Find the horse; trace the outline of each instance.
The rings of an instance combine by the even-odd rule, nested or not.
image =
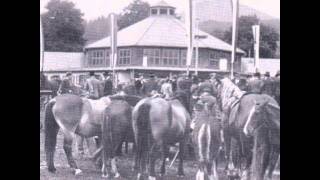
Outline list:
[[[223,122],[224,126],[224,135],[226,155],[228,163],[228,172],[233,174],[228,174],[230,178],[233,177],[240,177],[241,161],[244,156],[245,162],[245,167],[242,176],[243,180],[250,177],[258,180],[263,179],[264,173],[259,166],[256,159],[260,159],[262,164],[268,164],[268,160],[270,153],[270,144],[268,140],[270,127],[266,126],[261,126],[261,128],[256,129],[253,136],[247,136],[243,130],[253,108],[256,104],[256,102],[262,102],[267,101],[276,106],[278,106],[277,102],[272,97],[263,94],[247,93],[242,91],[229,79],[216,77],[216,83],[214,83],[218,92],[217,97],[220,109],[223,111],[224,118]],[[275,116],[269,116],[268,121],[280,121],[280,118],[276,118]],[[252,173],[249,171],[251,167]],[[267,113],[270,114],[271,110]]]
[[[103,160],[102,173],[102,177],[109,178],[109,174],[107,170],[107,163],[111,158],[111,166],[116,178],[120,176],[120,175],[117,169],[115,156],[116,157],[119,147],[121,147],[123,142],[128,136],[133,135],[131,116],[132,109],[130,105],[126,101],[120,100],[116,100],[111,102],[111,104],[105,109],[103,121],[102,126],[102,140],[103,150],[102,156]]]
[[[280,157],[280,109],[277,105],[273,104],[267,100],[263,102],[256,102],[255,106],[251,110],[247,121],[244,127],[244,133],[248,136],[254,136],[255,131],[260,128],[264,126],[269,128],[269,138],[266,139],[271,145],[269,161],[271,162],[253,168],[255,168],[263,174],[266,170],[269,163],[269,167],[267,177],[268,179],[272,179],[273,172],[277,163],[277,162]],[[260,161],[260,159],[254,159],[254,161]],[[259,143],[255,143],[256,146]],[[260,156],[256,158],[261,158]],[[254,148],[258,150],[260,149]]]
[[[63,147],[69,164],[75,175],[81,174],[82,172],[78,167],[72,155],[72,144],[75,134],[85,138],[89,138],[95,136],[101,136],[102,130],[102,121],[104,116],[105,108],[109,106],[113,99],[120,98],[118,97],[112,97],[108,96],[95,100],[84,98],[71,94],[62,94],[50,100],[45,109],[45,118],[44,122],[45,128],[45,145],[46,159],[48,171],[53,173],[57,170],[54,165],[54,155],[56,143],[57,135],[60,128],[64,135],[64,143]],[[102,150],[101,146],[94,154],[93,157],[97,157]],[[133,103],[131,97],[120,97],[126,100],[128,100],[128,104]]]
[[[187,101],[187,95],[182,91],[176,93],[172,99],[168,101],[162,98],[156,97],[148,97],[143,99],[134,107],[132,115],[134,135],[137,149],[136,150],[134,170],[138,170],[137,180],[144,178],[143,173],[146,171],[147,163],[149,168],[148,169],[149,179],[155,179],[155,174],[156,148],[160,147],[162,155],[162,163],[160,175],[165,176],[165,165],[169,150],[168,146],[172,146],[179,142],[179,157],[178,176],[184,176],[183,163],[185,142],[190,130],[189,129],[191,118],[186,108],[188,106]],[[149,163],[145,162],[149,159]]]
[[[192,133],[192,140],[196,154],[198,162],[198,171],[196,175],[196,180],[204,180],[206,177],[210,180],[218,180],[217,168],[220,146],[221,143],[220,134],[221,125],[218,119],[210,113],[206,104],[205,105],[197,103],[198,110],[195,112],[193,121],[195,122],[194,127]]]

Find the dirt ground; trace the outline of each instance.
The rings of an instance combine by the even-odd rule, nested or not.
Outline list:
[[[93,162],[88,159],[88,151],[83,158],[79,158],[79,157],[74,147],[74,156],[79,167],[83,172],[83,174],[79,176],[74,176],[67,162],[66,157],[64,153],[63,147],[63,135],[59,131],[58,137],[55,156],[54,162],[57,170],[54,174],[48,172],[45,161],[44,142],[44,134],[43,130],[40,130],[40,179],[45,180],[70,180],[74,179],[95,180],[102,179],[100,170],[96,168]],[[167,180],[194,180],[197,169],[196,162],[194,161],[186,160],[184,164],[184,168],[186,177],[180,178],[177,177],[177,171],[178,161],[175,162],[173,166],[169,169],[169,163],[167,163],[167,176],[158,179]],[[118,166],[120,173],[122,177],[117,179],[121,180],[124,179],[128,180],[135,179],[136,175],[132,172],[133,162],[133,155],[129,150],[129,154],[125,154],[119,158],[118,162]],[[220,164],[218,168],[218,173],[221,180],[226,180],[225,174],[223,170],[222,164]],[[159,172],[160,166],[160,160],[157,161],[156,171]],[[276,180],[280,179],[279,175],[274,175]],[[43,115],[40,115],[41,120]]]

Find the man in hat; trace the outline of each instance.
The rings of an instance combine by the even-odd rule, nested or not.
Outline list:
[[[141,95],[141,91],[142,85],[143,75],[141,74],[139,74],[139,76],[135,81],[135,86],[137,95]]]
[[[88,90],[88,98],[91,99],[98,99],[103,95],[99,94],[100,90],[99,90],[101,85],[100,81],[96,78],[95,73],[96,72],[90,71],[89,74],[90,77],[86,80],[85,89],[87,92]]]
[[[273,86],[274,90],[273,91],[275,100],[278,102],[278,103],[280,107],[280,69],[276,74],[274,80],[274,84]]]
[[[104,72],[103,75],[105,79],[103,81],[104,90],[103,91],[103,96],[113,95],[112,94],[113,90],[113,86],[112,77],[108,72]]]
[[[155,75],[150,73],[149,78],[146,82],[144,82],[141,89],[142,95],[146,97],[150,97],[154,95],[159,89],[157,81],[155,79]]]
[[[274,96],[273,89],[274,89],[273,86],[273,81],[271,77],[270,76],[270,72],[266,72],[264,75],[263,84],[263,86],[261,90],[263,94],[266,94],[272,97]]]
[[[74,86],[72,82],[72,74],[71,72],[67,72],[66,75],[62,81],[59,88],[58,93],[61,94],[73,93],[73,86]]]
[[[52,93],[52,98],[56,97],[58,93],[61,81],[59,76],[52,76],[50,80],[50,82]]]
[[[262,89],[263,85],[263,81],[261,79],[261,74],[259,72],[255,72],[257,73],[254,73],[253,78],[253,80],[249,81],[248,84],[248,91],[252,93],[256,93],[261,94]]]

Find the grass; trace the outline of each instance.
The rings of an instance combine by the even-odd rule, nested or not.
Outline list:
[[[55,157],[54,161],[57,170],[54,174],[48,172],[45,161],[44,142],[44,132],[40,129],[40,179],[45,180],[71,180],[75,179],[92,180],[97,180],[102,179],[100,170],[96,168],[93,162],[89,160],[86,156],[83,158],[79,158],[74,147],[73,149],[75,158],[79,168],[83,171],[82,175],[77,177],[73,175],[71,169],[69,168],[63,148],[63,135],[59,131],[57,142]],[[186,160],[184,164],[185,176],[184,178],[179,178],[176,176],[177,174],[178,161],[175,162],[173,166],[169,169],[169,163],[167,163],[167,175],[162,178],[158,178],[156,179],[169,180],[194,180],[197,169],[196,162],[190,160]],[[118,168],[122,177],[118,179],[120,180],[124,179],[127,180],[136,179],[136,176],[131,170],[133,166],[133,154],[130,152],[119,158],[118,163]],[[225,174],[222,169],[222,164],[218,168],[218,173],[221,180],[226,180]],[[160,166],[160,162],[158,159],[156,167],[156,172],[159,172]],[[43,119],[43,114],[40,114],[40,119]],[[275,179],[280,179],[278,174]],[[86,151],[86,155],[88,154]]]

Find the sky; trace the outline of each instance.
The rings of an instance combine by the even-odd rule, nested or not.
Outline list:
[[[117,13],[121,12],[123,8],[130,4],[134,0],[67,0],[74,2],[77,8],[79,8],[84,14],[84,19],[88,20],[92,20],[98,17],[103,16],[107,17],[109,13],[113,12]],[[253,8],[272,16],[280,19],[280,0],[239,0],[239,3]],[[186,8],[187,0],[164,0],[169,4],[177,8],[176,12],[182,12]],[[40,0],[40,13],[46,12],[45,5],[51,0]],[[158,2],[160,0],[142,0],[150,3],[151,5]]]

